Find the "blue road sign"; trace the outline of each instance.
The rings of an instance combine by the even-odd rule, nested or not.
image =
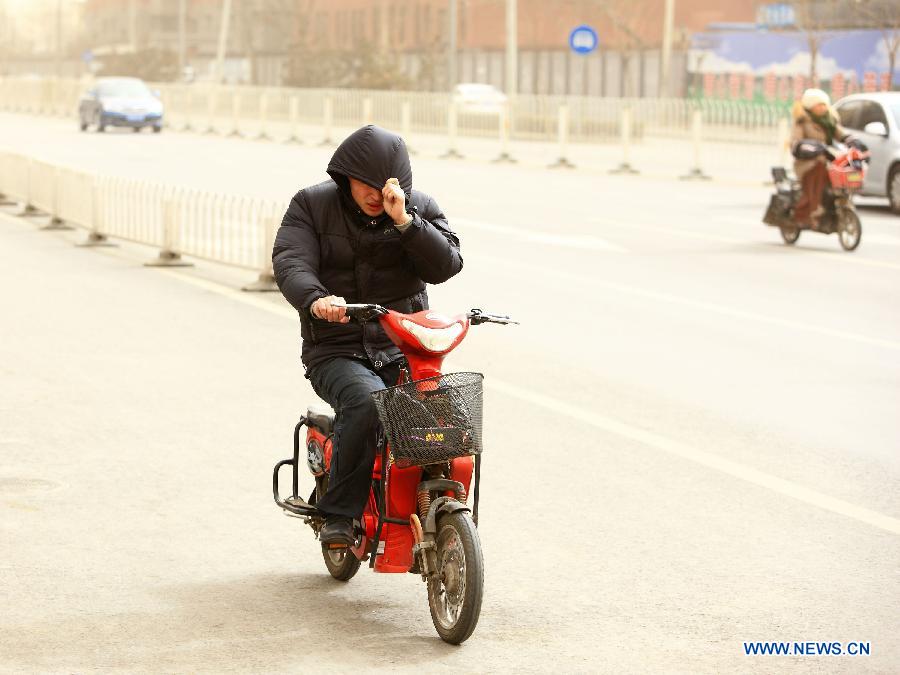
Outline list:
[[[599,45],[599,39],[597,33],[591,26],[585,25],[580,25],[572,30],[569,37],[569,43],[571,50],[578,54],[588,54],[594,51]]]

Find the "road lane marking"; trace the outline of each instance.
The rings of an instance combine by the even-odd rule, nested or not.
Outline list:
[[[643,445],[681,458],[797,500],[895,534],[900,534],[900,520],[829,496],[800,484],[784,479],[646,430],[547,395],[538,393],[490,376],[485,380],[486,386],[499,392]],[[291,308],[266,301],[240,291],[183,272],[154,268],[157,272],[203,289],[291,320],[297,320],[297,312]]]
[[[829,496],[800,484],[767,473],[641,428],[636,427],[547,395],[538,393],[491,377],[485,379],[485,386],[507,395],[640,444],[681,458],[797,500],[867,524],[895,534],[900,534],[900,520]]]
[[[900,350],[900,342],[886,339],[870,337],[855,333],[813,325],[798,321],[769,316],[712,303],[655,291],[651,291],[615,282],[607,282],[568,272],[555,270],[551,273],[555,279],[560,279],[623,293],[659,302],[687,307],[734,318],[773,325],[893,350]],[[513,261],[488,255],[476,254],[475,258],[494,266],[508,266],[530,274],[534,271],[532,267]]]
[[[462,218],[453,218],[451,225],[458,224],[463,227],[482,230],[507,236],[514,237],[526,242],[586,250],[626,253],[627,249],[612,243],[604,239],[591,235],[567,234],[530,230],[523,228],[484,222]]]
[[[284,304],[270,302],[261,298],[259,293],[254,293],[236,290],[228,286],[186,273],[162,268],[149,268],[161,274],[205,290],[243,303],[285,318],[296,320],[299,326],[298,312],[291,307]]]
[[[676,237],[721,243],[740,245],[747,245],[759,243],[759,241],[746,238],[731,237],[700,231],[693,231],[676,228],[639,224],[595,218],[591,222],[601,225],[642,231]],[[834,261],[893,270],[900,270],[900,264],[877,260],[860,256],[855,253],[850,253],[836,250],[832,252],[807,249],[800,247],[796,252],[805,256],[821,257]],[[900,239],[878,235],[863,235],[862,242],[879,243],[897,246],[900,245]],[[732,224],[747,225],[742,221],[738,223],[728,221]]]

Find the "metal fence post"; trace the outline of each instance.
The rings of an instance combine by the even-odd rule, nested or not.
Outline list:
[[[60,170],[57,166],[53,171],[52,187],[53,193],[51,201],[52,203],[49,215],[50,215],[50,222],[40,229],[49,231],[64,230],[73,230],[75,228],[67,224],[60,216],[60,189],[61,185]]]
[[[193,266],[193,263],[183,260],[179,251],[179,240],[175,210],[177,205],[173,196],[166,196],[163,203],[163,247],[155,259],[143,264],[149,267],[182,267]]]
[[[241,137],[242,135],[239,128],[241,111],[239,91],[235,88],[232,93],[232,127],[231,132],[227,135],[230,137]]]
[[[569,112],[568,105],[564,103],[559,105],[558,114],[558,134],[559,156],[557,160],[552,164],[548,168],[575,168],[575,166],[567,157],[568,141],[569,119]]]
[[[82,247],[113,247],[118,245],[109,241],[107,235],[102,232],[103,228],[101,222],[101,211],[99,207],[100,191],[99,180],[95,177],[92,181],[90,196],[90,208],[89,225],[90,229],[86,240],[75,245]]]
[[[255,140],[271,140],[271,137],[267,134],[268,116],[268,96],[267,92],[263,91],[260,97],[259,109],[260,125],[259,132]]]
[[[511,114],[509,101],[504,104],[498,118],[498,131],[500,147],[500,154],[494,159],[494,163],[514,163],[517,161],[510,155],[510,124]]]
[[[260,258],[260,272],[257,280],[243,287],[242,291],[253,292],[274,292],[279,290],[275,279],[272,258],[272,253],[276,235],[281,219],[276,216],[267,216],[260,219],[262,248]]]
[[[622,161],[618,167],[609,172],[613,174],[636,174],[640,172],[632,166],[630,162],[630,152],[632,132],[632,112],[630,106],[624,106],[621,112],[620,121],[620,135],[622,151]]]
[[[216,134],[215,116],[217,101],[217,94],[215,85],[210,85],[207,101],[207,125],[206,134]]]
[[[288,138],[283,142],[302,144],[302,140],[299,134],[299,97],[294,95],[289,98],[289,112],[290,134]]]
[[[439,158],[446,159],[460,159],[464,157],[457,149],[458,117],[457,103],[451,100],[448,110],[448,133],[449,149]]]
[[[710,180],[710,177],[702,171],[701,164],[702,124],[702,111],[698,109],[693,111],[692,116],[692,137],[694,160],[694,165],[688,173],[680,177],[683,180]]]
[[[193,99],[193,89],[189,86],[187,90],[185,114],[185,123],[183,129],[184,131],[188,131],[192,130]]]
[[[333,100],[331,96],[325,96],[323,103],[323,127],[324,137],[320,145],[324,146],[333,145],[332,135],[333,115]]]
[[[790,132],[788,118],[780,118],[778,124],[778,166],[786,167],[788,165],[790,153]]]
[[[400,117],[401,115],[401,136],[404,140],[410,155],[415,154],[410,144],[411,128],[411,104],[408,100],[404,100],[401,104]]]

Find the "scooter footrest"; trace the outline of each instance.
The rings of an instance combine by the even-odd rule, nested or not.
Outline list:
[[[310,504],[300,497],[291,496],[284,499],[282,506],[284,509],[301,515],[310,516],[315,516],[320,515],[316,507]]]

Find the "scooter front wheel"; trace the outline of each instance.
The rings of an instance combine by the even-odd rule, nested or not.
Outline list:
[[[437,573],[428,580],[428,601],[434,625],[442,640],[452,644],[460,644],[472,634],[478,622],[483,596],[483,558],[478,532],[469,514],[465,512],[456,512],[440,517],[436,539]]]
[[[853,251],[858,247],[861,240],[861,235],[862,229],[860,219],[854,210],[850,209],[844,209],[840,216],[840,220],[838,232],[840,243],[843,249],[847,251]]]

